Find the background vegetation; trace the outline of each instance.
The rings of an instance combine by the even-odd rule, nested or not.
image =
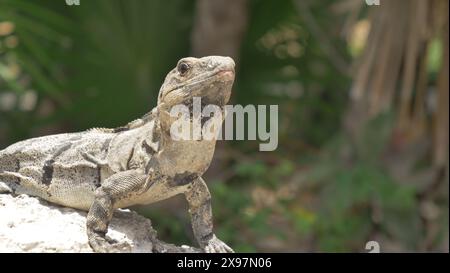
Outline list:
[[[448,251],[448,171],[448,0],[381,0],[381,6],[367,6],[363,0],[282,0],[237,0],[231,1],[209,0],[186,1],[140,0],[81,0],[81,6],[69,6],[62,0],[0,0],[0,149],[25,138],[62,132],[83,130],[95,126],[116,127],[140,116],[155,106],[157,93],[165,75],[182,56],[231,55],[237,62],[237,77],[232,98],[234,104],[279,104],[279,146],[275,152],[259,152],[257,141],[219,142],[214,162],[206,175],[213,197],[216,230],[219,236],[238,251],[365,251],[366,241],[378,240],[382,251]],[[192,244],[192,235],[183,198],[175,198],[159,204],[137,209],[152,219],[161,237],[175,243]]]

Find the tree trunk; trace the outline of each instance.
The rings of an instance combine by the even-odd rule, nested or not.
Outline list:
[[[242,40],[247,27],[248,9],[248,0],[234,0],[230,1],[216,0],[197,0],[196,13],[192,35],[192,54],[197,57],[209,55],[223,55],[232,57],[237,62],[239,58],[239,52]]]

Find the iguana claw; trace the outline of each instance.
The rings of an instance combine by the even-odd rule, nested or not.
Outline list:
[[[103,237],[100,235],[96,233],[92,233],[91,237],[89,239],[89,244],[94,251],[94,252],[103,253],[116,253],[131,252],[131,247],[128,243],[124,242],[120,242],[120,243],[115,240],[108,237]]]
[[[234,253],[233,249],[232,249],[226,244],[220,240],[214,235],[213,234],[213,238],[209,240],[207,245],[206,245],[204,249],[206,253]]]

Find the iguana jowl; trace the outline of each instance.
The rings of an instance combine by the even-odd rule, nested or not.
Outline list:
[[[157,106],[142,118],[116,129],[96,128],[82,132],[53,135],[30,139],[13,144],[0,152],[0,191],[8,191],[17,194],[23,193],[42,198],[50,202],[65,206],[88,211],[87,220],[87,233],[90,245],[96,252],[108,252],[124,248],[122,244],[114,244],[107,239],[106,234],[114,209],[140,204],[147,204],[166,199],[178,194],[184,194],[188,202],[194,234],[201,247],[207,252],[232,252],[231,248],[221,241],[213,233],[212,224],[211,198],[207,187],[201,176],[208,168],[213,156],[216,140],[173,140],[170,133],[170,128],[174,120],[170,115],[171,108],[178,104],[191,105],[194,97],[200,97],[203,103],[216,105],[223,107],[229,99],[234,78],[234,62],[230,57],[210,56],[201,58],[185,58],[180,60],[175,68],[167,75],[159,93]]]

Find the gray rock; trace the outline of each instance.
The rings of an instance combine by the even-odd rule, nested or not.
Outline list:
[[[88,244],[88,239],[86,233],[86,212],[53,205],[37,198],[21,195],[15,197],[8,194],[0,194],[0,252],[93,252]],[[117,210],[114,214],[107,236],[119,242],[128,242],[131,246],[131,252],[200,252],[200,250],[192,247],[184,246],[179,247],[174,245],[165,243],[157,239],[156,232],[152,227],[150,220],[128,210]]]

